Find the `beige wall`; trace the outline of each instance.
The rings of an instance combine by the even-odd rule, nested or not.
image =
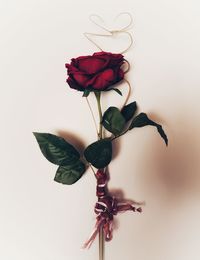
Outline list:
[[[95,220],[93,209],[95,201],[95,179],[89,170],[79,182],[72,186],[63,186],[53,181],[56,167],[43,158],[33,137],[32,131],[59,133],[65,136],[71,136],[73,143],[78,135],[81,145],[86,145],[95,140],[95,133],[87,105],[81,94],[69,89],[65,82],[66,72],[63,64],[73,57],[98,51],[81,34],[85,31],[97,31],[96,27],[88,22],[88,14],[97,13],[105,17],[110,25],[115,29],[112,19],[120,11],[128,11],[132,13],[134,21],[132,31],[134,39],[134,45],[125,56],[132,66],[128,76],[133,88],[132,100],[137,100],[140,109],[162,124],[169,137],[168,149],[153,128],[149,127],[136,130],[123,137],[118,145],[119,151],[115,159],[110,166],[111,179],[109,187],[113,189],[122,189],[126,198],[147,201],[142,215],[127,213],[117,217],[118,228],[114,233],[114,240],[106,245],[106,260],[199,260],[200,218],[200,177],[199,173],[200,163],[199,133],[200,129],[199,111],[200,89],[199,50],[200,42],[199,29],[200,23],[199,2],[194,0],[161,0],[146,1],[142,0],[107,1],[76,1],[63,0],[53,1],[37,0],[1,1],[0,16],[0,60],[1,72],[0,83],[1,91],[0,100],[1,132],[0,231],[0,258],[4,260],[98,260],[98,245],[97,240],[89,252],[79,249],[92,230]],[[124,43],[124,39],[119,38],[112,42],[102,42],[108,51],[118,51]],[[105,97],[104,106],[122,102],[121,98],[114,94]],[[125,94],[125,87],[121,86]]]

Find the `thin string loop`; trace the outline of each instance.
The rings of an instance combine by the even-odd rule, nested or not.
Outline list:
[[[129,64],[128,60],[124,59],[124,60],[128,66],[126,70],[122,72],[124,72],[124,74],[125,74],[129,72],[130,68],[130,62]]]
[[[89,17],[90,21],[100,28],[106,32],[107,32],[107,34],[93,33],[88,32],[84,32],[84,36],[101,51],[103,51],[103,50],[100,45],[96,43],[94,39],[92,39],[93,36],[108,37],[113,37],[117,35],[118,34],[125,34],[127,35],[129,39],[129,43],[127,47],[119,53],[121,53],[122,54],[128,51],[131,47],[133,43],[133,39],[131,34],[127,31],[130,27],[132,25],[133,21],[131,14],[127,12],[122,12],[117,15],[114,20],[117,20],[120,16],[125,15],[127,15],[129,18],[129,23],[125,26],[120,29],[114,30],[110,30],[101,24],[99,23],[104,23],[104,20],[99,15],[95,14],[90,15]],[[99,22],[98,22],[94,19],[95,17],[98,18]]]
[[[122,111],[123,108],[127,103],[130,97],[131,93],[131,87],[130,82],[126,79],[123,80],[127,83],[128,88],[128,92],[125,100],[123,105],[121,109]]]
[[[129,25],[127,25],[120,30],[126,31],[125,30],[129,29],[133,22],[133,20],[132,15],[128,12],[122,12],[118,14],[115,18],[116,21],[117,19],[118,18],[123,15],[128,15],[130,19],[129,23],[127,24]]]
[[[108,31],[106,32],[110,33],[110,30],[109,30],[105,27],[98,23],[93,19],[93,17],[97,17],[103,24],[104,22],[104,21],[99,15],[95,14],[91,14],[89,17],[89,20],[97,26],[104,30],[104,31]]]

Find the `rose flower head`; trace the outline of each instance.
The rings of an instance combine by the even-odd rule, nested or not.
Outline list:
[[[67,82],[71,88],[81,91],[102,91],[106,90],[111,86],[120,81],[124,78],[124,73],[121,67],[125,60],[123,54],[115,54],[107,52],[97,52],[92,55],[82,56],[71,59],[71,64],[65,64],[67,71],[68,77]]]

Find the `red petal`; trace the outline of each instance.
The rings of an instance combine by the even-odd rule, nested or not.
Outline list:
[[[114,73],[112,69],[108,69],[106,70],[101,73],[100,73],[91,80],[88,83],[88,85],[95,89],[102,90],[108,87],[109,85],[110,87],[111,82],[114,81],[114,77],[115,77]]]
[[[71,89],[72,88],[80,91],[84,91],[84,88],[83,88],[75,82],[72,78],[68,77],[67,82]]]
[[[79,69],[84,72],[88,74],[95,74],[97,73],[106,67],[108,63],[108,60],[103,58],[96,58],[91,56],[87,56],[89,57],[83,59],[79,59],[78,64]]]
[[[80,85],[83,87],[85,87],[86,86],[89,79],[87,76],[81,73],[74,73],[73,76],[74,80]]]

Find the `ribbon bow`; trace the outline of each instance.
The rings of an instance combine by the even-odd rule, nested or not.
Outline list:
[[[100,229],[102,228],[104,233],[104,237],[106,241],[110,241],[112,238],[113,228],[113,224],[114,216],[121,212],[131,211],[136,212],[142,212],[142,208],[133,206],[134,203],[132,203],[125,201],[122,202],[110,194],[109,193],[107,187],[108,177],[105,170],[101,169],[99,169],[95,174],[97,181],[96,194],[98,198],[98,200],[95,205],[94,210],[97,215],[96,219],[96,223],[93,231],[90,237],[84,244],[83,248],[87,248],[89,249],[96,237]]]

